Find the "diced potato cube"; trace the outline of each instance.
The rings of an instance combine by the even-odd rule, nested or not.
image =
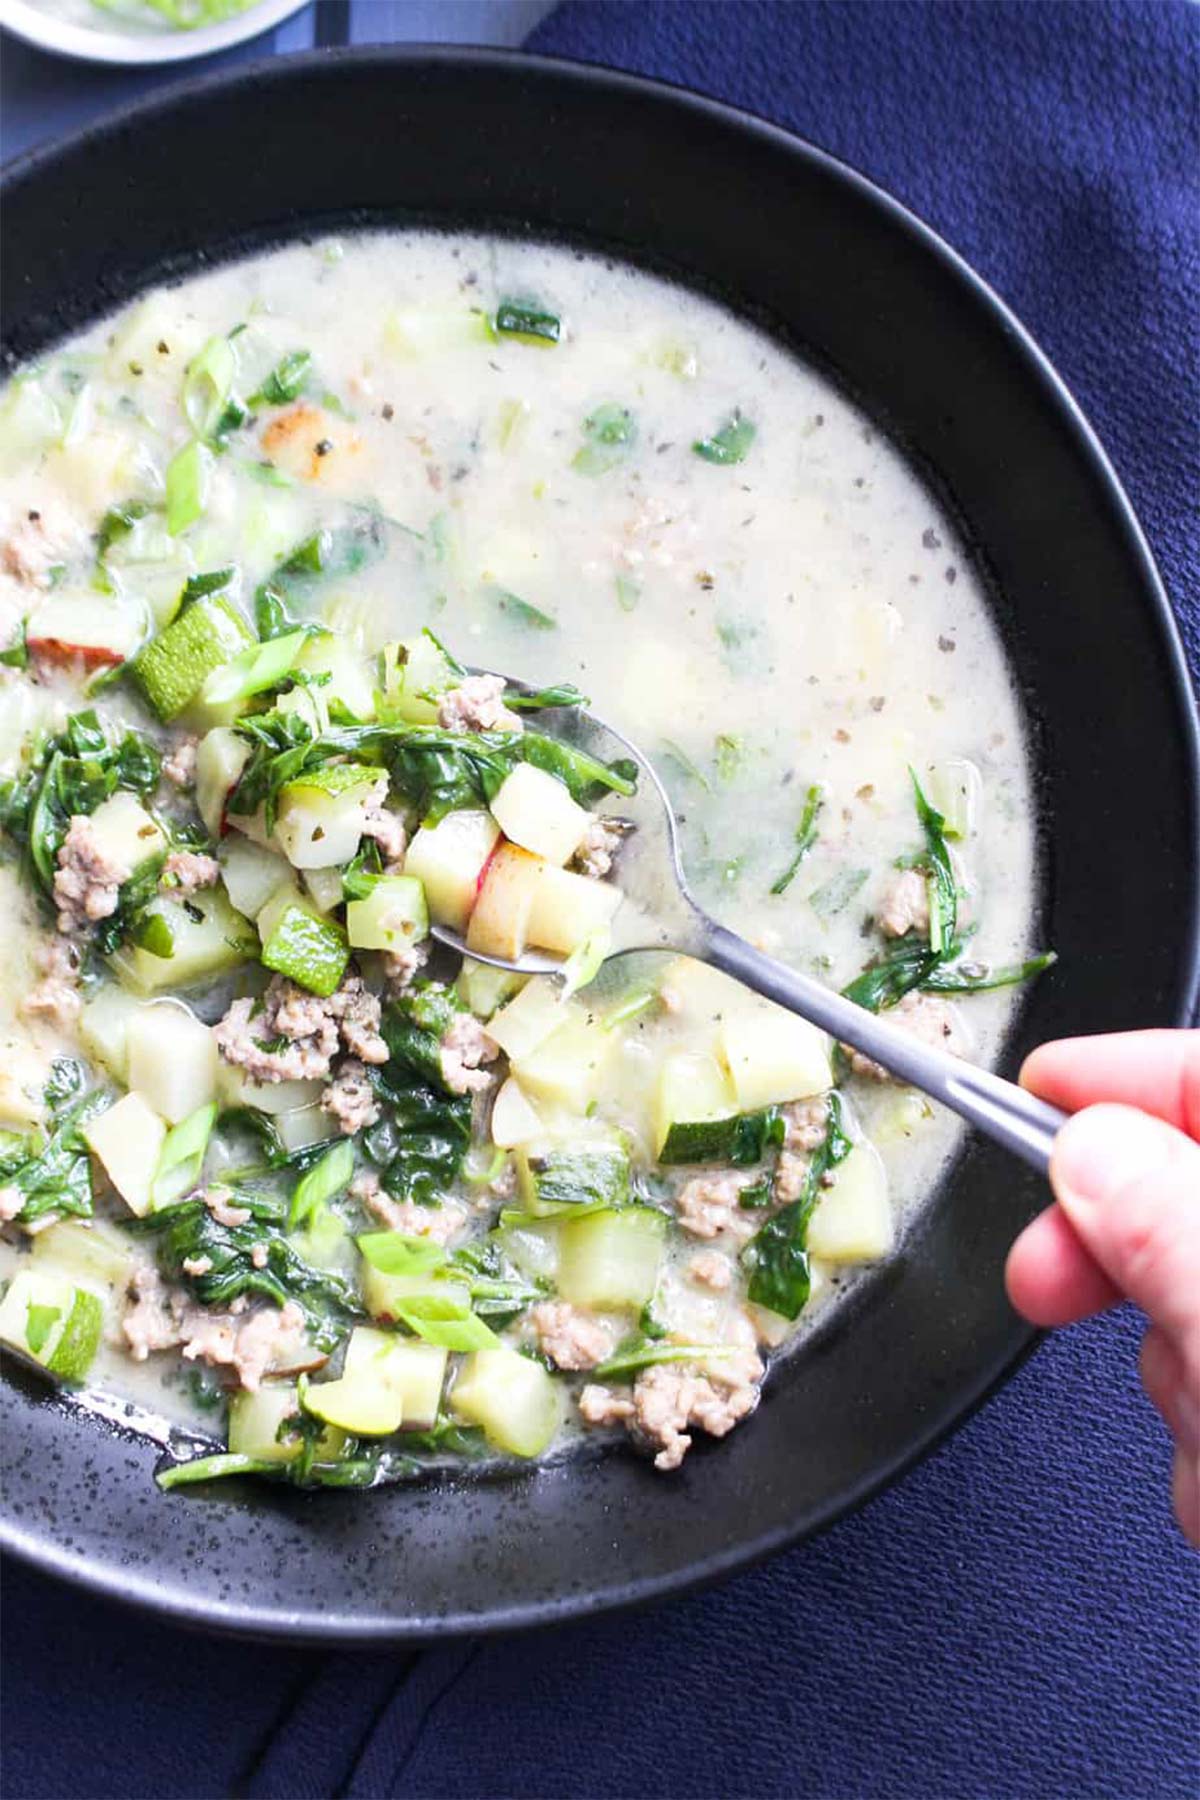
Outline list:
[[[289,865],[277,852],[238,834],[231,834],[222,844],[219,856],[225,888],[234,907],[249,919],[255,917],[274,893],[289,879]]]
[[[143,996],[180,990],[257,957],[258,945],[249,922],[234,910],[222,889],[214,888],[190,896],[186,908],[162,896],[152,901],[146,911],[164,917],[170,928],[174,945],[170,957],[157,956],[148,950],[124,945],[109,959],[122,984]]]
[[[91,828],[94,841],[107,859],[131,872],[152,857],[163,853],[166,846],[165,834],[132,792],[119,788],[95,810],[91,817]]]
[[[116,984],[106,984],[98,989],[95,995],[82,1009],[79,1026],[80,1042],[87,1054],[102,1065],[116,1080],[126,1083],[128,1063],[127,1035],[130,1021],[143,1003]]]
[[[113,1185],[134,1214],[140,1218],[151,1210],[153,1181],[166,1133],[164,1122],[137,1091],[131,1091],[84,1127],[83,1136],[103,1167]]]
[[[217,1097],[218,1052],[212,1031],[186,1007],[174,1001],[163,1001],[141,1008],[131,1020],[128,1033],[129,1085],[159,1115],[174,1126]]]
[[[345,865],[354,857],[364,830],[368,808],[379,783],[379,771],[371,768],[346,765],[333,765],[283,786],[273,833],[293,866],[303,870]]]
[[[228,726],[217,726],[203,736],[197,748],[195,795],[197,807],[209,833],[215,839],[220,838],[226,828],[225,809],[229,795],[239,779],[251,754],[251,746]],[[227,822],[245,831],[246,819],[236,814]]]
[[[721,1056],[730,1072],[739,1111],[752,1111],[766,1106],[810,1097],[826,1091],[833,1083],[825,1037],[815,1027],[793,1014],[768,1005],[744,1005],[725,1019],[720,1036]]]
[[[530,920],[540,876],[551,867],[542,859],[512,845],[503,844],[489,862],[467,928],[467,945],[474,953],[516,959],[523,954],[530,936]]]
[[[894,1230],[886,1172],[880,1156],[868,1142],[858,1143],[833,1171],[834,1184],[823,1192],[808,1225],[807,1245],[811,1255],[831,1263],[869,1261],[884,1257],[893,1246]]]
[[[571,1016],[580,1016],[580,1009],[562,1001],[560,984],[550,977],[535,977],[489,1021],[489,1034],[511,1060],[517,1062],[530,1055]]]
[[[527,1142],[543,1133],[543,1124],[515,1077],[510,1076],[497,1092],[493,1106],[490,1124],[492,1140],[499,1148],[510,1148]]]
[[[589,813],[575,802],[562,782],[531,763],[521,762],[516,765],[505,779],[491,803],[491,812],[510,841],[545,858],[554,865],[563,865],[578,847],[591,822]]]
[[[610,925],[621,903],[621,890],[612,883],[590,878],[543,862],[528,922],[528,936],[530,944],[568,956],[595,933]]]
[[[452,811],[437,826],[422,826],[414,836],[405,856],[404,872],[422,883],[430,916],[437,922],[460,932],[464,930],[476,900],[482,875],[500,837],[499,827],[489,813],[469,810]]]
[[[116,1225],[103,1219],[84,1220],[63,1219],[34,1235],[31,1248],[33,1262],[79,1278],[92,1285],[123,1293],[135,1261],[133,1241]]]
[[[578,1114],[584,1113],[597,1092],[614,1047],[615,1035],[589,1019],[581,1009],[539,1045],[537,1049],[512,1068],[523,1090],[534,1099],[560,1104]]]

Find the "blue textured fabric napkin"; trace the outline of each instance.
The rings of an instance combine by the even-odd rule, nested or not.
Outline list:
[[[905,1482],[815,1542],[700,1597],[548,1634],[401,1657],[268,1649],[189,1637],[8,1568],[4,1590],[5,1796],[364,1796],[813,1796],[837,1800],[1039,1800],[1049,1796],[1190,1800],[1200,1791],[1200,1568],[1168,1520],[1168,1439],[1135,1384],[1139,1321],[1126,1311],[1056,1336],[984,1411]],[[788,125],[873,176],[935,226],[1001,291],[1056,362],[1108,446],[1148,531],[1200,668],[1200,551],[1194,522],[1199,16],[1181,0],[828,3],[625,4],[565,4],[534,34],[534,48],[619,65],[702,89]],[[348,15],[355,39],[372,37],[390,7],[358,3]]]

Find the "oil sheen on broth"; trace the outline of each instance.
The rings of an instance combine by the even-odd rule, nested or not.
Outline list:
[[[262,408],[211,461],[204,516],[174,539],[135,530],[140,564],[114,549],[115,605],[142,619],[190,574],[236,563],[244,599],[311,532],[367,504],[386,519],[386,554],[319,590],[319,615],[367,654],[430,627],[463,661],[541,683],[573,682],[656,762],[678,811],[689,877],[702,904],[753,942],[840,987],[882,950],[874,922],[903,857],[920,848],[909,766],[940,793],[968,789],[955,851],[973,964],[1000,965],[1028,954],[1034,878],[1030,785],[1017,698],[975,574],[946,518],[891,445],[822,378],[716,304],[636,270],[541,244],[405,233],[282,248],[160,290],[48,355],[19,407],[10,388],[0,507],[6,541],[32,511],[62,535],[62,562],[76,587],[104,512],[138,494],[157,504],[165,465],[186,438],[179,401],[184,371],[208,342],[244,324],[237,355],[263,369],[303,346],[313,371],[294,405]],[[899,1230],[935,1183],[959,1128],[906,1089],[857,1079],[847,1089],[853,1114],[882,1157]],[[74,1038],[20,1012],[46,922],[11,858],[0,869],[7,930],[0,942],[0,1021],[11,1066],[46,1070],[54,1054],[79,1055]],[[32,662],[30,674],[5,669],[0,756],[10,770],[30,729],[52,729],[82,704],[79,671]],[[89,1382],[198,1425],[173,1356],[136,1364],[106,1345]],[[691,1335],[721,1335],[730,1298],[688,1278],[688,1262],[707,1242],[672,1238],[662,1279]],[[972,995],[955,1007],[955,1045],[982,1062],[996,1053],[1013,1002],[1010,990]],[[678,1021],[660,1009],[623,1043],[613,1107],[645,1086]],[[514,296],[562,320],[559,342],[539,344],[483,326]],[[11,642],[31,603],[18,554],[0,579],[0,636]],[[824,792],[816,839],[786,891],[775,893],[811,788]],[[709,460],[694,447],[733,420],[754,426],[742,460]],[[856,1272],[831,1266],[799,1322],[803,1331]],[[136,700],[116,685],[102,696],[107,717],[148,725]],[[2,1248],[5,1275],[25,1265],[15,1241]]]

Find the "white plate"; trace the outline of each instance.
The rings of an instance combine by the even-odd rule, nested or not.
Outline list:
[[[22,39],[49,52],[77,60],[120,65],[141,66],[182,61],[223,50],[268,31],[308,4],[306,0],[259,0],[245,12],[220,23],[191,30],[119,31],[107,24],[105,13],[96,8],[96,28],[66,21],[25,0],[0,0],[0,26]]]

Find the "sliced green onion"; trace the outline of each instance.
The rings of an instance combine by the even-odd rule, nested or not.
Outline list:
[[[288,404],[297,398],[307,385],[312,367],[312,354],[305,349],[287,353],[268,375],[249,401],[251,406],[266,404],[280,406]]]
[[[169,920],[164,914],[146,912],[134,922],[128,933],[128,940],[139,949],[161,959],[168,959],[173,956],[175,947],[173,930]]]
[[[610,952],[612,945],[612,929],[607,925],[602,925],[587,936],[568,957],[564,963],[561,971],[564,981],[561,998],[565,1001],[579,989],[587,986],[595,977]]]
[[[824,789],[818,784],[813,784],[807,791],[805,806],[795,836],[795,850],[791,861],[784,872],[770,888],[771,895],[779,895],[786,891],[817,837],[817,820],[824,801]]]
[[[425,1312],[411,1312],[407,1309],[397,1309],[397,1316],[415,1334],[427,1342],[452,1351],[465,1352],[498,1347],[499,1339],[483,1319],[468,1310],[461,1316],[434,1317]]]
[[[486,1162],[481,1159],[487,1146],[478,1146],[479,1156],[473,1149],[462,1166],[462,1173],[465,1180],[474,1185],[488,1184],[498,1178],[507,1161],[507,1151],[494,1146]]]
[[[251,646],[208,675],[202,690],[202,699],[207,704],[217,706],[251,697],[278,685],[291,671],[310,634],[304,628]]]
[[[641,592],[640,585],[630,576],[619,573],[616,577],[616,592],[618,603],[622,610],[626,612],[631,612],[636,608]]]
[[[655,1364],[698,1361],[703,1362],[732,1355],[736,1352],[736,1346],[708,1345],[682,1345],[638,1336],[618,1346],[613,1355],[595,1367],[591,1374],[600,1379],[618,1379]]]
[[[446,1262],[445,1250],[429,1238],[409,1236],[397,1231],[381,1231],[360,1235],[356,1240],[360,1252],[369,1264],[383,1273],[391,1275],[413,1275],[426,1273]]]
[[[694,441],[692,447],[694,453],[710,463],[721,465],[741,464],[756,436],[756,426],[736,409],[712,436]]]
[[[349,1184],[354,1172],[354,1153],[352,1144],[344,1139],[319,1159],[298,1183],[293,1195],[289,1215],[289,1227],[293,1229],[310,1223],[329,1201]]]
[[[220,1452],[170,1466],[156,1475],[157,1484],[165,1492],[177,1487],[240,1474],[257,1475],[278,1474],[280,1466],[277,1462],[238,1453]]]
[[[170,1203],[198,1184],[209,1139],[218,1113],[216,1103],[208,1103],[198,1109],[168,1132],[162,1147],[151,1186],[152,1203],[155,1209]]]
[[[165,477],[165,504],[167,531],[173,536],[179,535],[203,515],[207,505],[210,479],[214,460],[212,452],[197,438],[179,451],[167,466]]]
[[[552,616],[507,590],[496,588],[493,593],[500,610],[508,614],[518,623],[533,629],[544,631],[558,629],[558,621]]]
[[[841,870],[808,896],[808,903],[821,919],[828,919],[843,909],[855,896],[868,878],[869,871],[865,868]]]
[[[496,334],[513,336],[524,342],[542,347],[551,347],[560,341],[562,327],[560,318],[532,303],[503,300],[498,305],[492,323]]]
[[[237,368],[234,350],[226,336],[215,336],[209,340],[188,366],[183,385],[182,404],[184,414],[196,437],[207,439],[213,435],[221,421],[231,396]]]
[[[633,990],[601,1019],[601,1028],[607,1032],[639,1016],[655,1005],[660,996],[657,987],[645,986]]]
[[[636,441],[638,433],[636,420],[629,409],[613,403],[606,403],[593,411],[584,421],[583,432],[586,442],[572,460],[572,465],[578,472],[588,475],[597,475],[610,471],[628,457]]]

